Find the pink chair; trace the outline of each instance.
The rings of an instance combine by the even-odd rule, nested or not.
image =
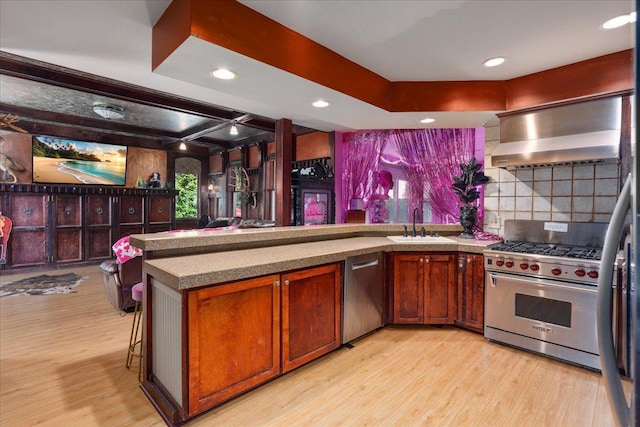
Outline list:
[[[135,356],[139,359],[139,371],[138,376],[139,382],[142,382],[142,354],[143,350],[142,331],[140,327],[142,315],[143,287],[143,282],[137,283],[131,288],[132,298],[135,302],[133,314],[133,320],[128,349],[126,368],[129,369]],[[137,353],[136,349],[139,346]]]

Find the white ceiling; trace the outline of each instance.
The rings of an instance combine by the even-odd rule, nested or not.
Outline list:
[[[635,10],[635,2],[631,0],[557,0],[553,1],[501,0],[386,1],[346,0],[250,0],[241,2],[391,81],[486,80],[504,80],[635,47],[633,29],[629,26],[609,31],[600,30],[600,26],[605,20]],[[0,50],[50,63],[205,102],[277,119],[290,117],[296,124],[327,131],[381,128],[466,127],[480,126],[494,117],[494,112],[443,113],[433,112],[391,113],[288,73],[195,38],[188,38],[186,48],[173,55],[153,73],[151,69],[151,34],[153,25],[168,5],[168,0],[87,1],[69,0],[0,0]],[[218,82],[208,78],[208,70],[224,64],[238,72],[238,78],[230,82]],[[493,56],[505,56],[508,60],[503,66],[491,69],[483,68],[480,62]],[[331,106],[323,110],[310,107],[310,101],[320,97],[331,101]],[[420,125],[419,120],[427,116],[437,119],[433,125]]]

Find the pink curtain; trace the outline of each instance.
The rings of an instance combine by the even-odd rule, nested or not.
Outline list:
[[[379,172],[381,155],[385,144],[390,143],[397,149],[401,166],[409,183],[409,209],[407,217],[411,217],[414,208],[418,208],[422,222],[422,207],[425,200],[431,206],[432,223],[459,223],[459,200],[451,188],[453,176],[461,173],[459,164],[469,162],[475,151],[475,128],[467,129],[433,129],[366,131],[350,134],[345,139],[344,171],[342,183],[343,187],[343,209],[346,219],[346,210],[352,198],[367,200],[376,190],[375,173]],[[483,211],[479,205],[479,224],[482,224]]]
[[[346,212],[352,199],[361,199],[366,202],[376,190],[377,186],[376,178],[380,163],[381,154],[389,134],[389,130],[376,130],[374,131],[363,131],[346,135],[344,140],[342,188],[342,204],[343,218],[346,218]]]
[[[404,168],[411,187],[410,209],[417,207],[421,209],[423,201],[427,201],[432,211],[432,223],[457,223],[459,219],[459,201],[452,189],[453,175],[457,175],[461,172],[459,163],[466,163],[474,156],[475,142],[475,129],[438,129],[398,130],[393,132],[389,141],[395,144],[401,156],[407,164]]]

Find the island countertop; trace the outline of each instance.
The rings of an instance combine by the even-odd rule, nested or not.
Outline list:
[[[495,242],[463,239],[453,236],[445,236],[453,242],[421,243],[396,243],[383,236],[364,237],[338,237],[333,235],[325,239],[287,244],[280,244],[255,248],[246,248],[145,260],[145,271],[166,285],[178,290],[194,288],[299,269],[334,262],[342,261],[351,256],[380,251],[391,252],[409,252],[413,251],[428,252],[464,252],[481,253],[487,245]],[[302,228],[316,231],[321,227]],[[249,234],[266,236],[261,233],[244,233]]]

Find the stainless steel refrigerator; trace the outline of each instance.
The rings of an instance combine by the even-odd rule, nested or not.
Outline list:
[[[636,140],[635,126],[638,110],[635,105],[637,97],[632,98],[632,118],[631,135],[632,169],[623,187],[609,225],[602,254],[598,291],[598,308],[597,325],[601,367],[610,404],[616,423],[620,426],[640,426],[640,288],[640,157],[638,153],[639,146]],[[629,213],[631,217],[630,238],[631,243],[628,249],[628,277],[624,286],[628,303],[623,323],[628,343],[624,339],[617,345],[624,345],[629,361],[627,376],[634,382],[630,402],[626,399],[623,388],[621,375],[618,367],[612,329],[612,301],[613,293],[611,285],[617,253],[624,238],[623,233],[628,224]],[[638,75],[636,71],[636,87],[638,80]],[[636,55],[636,69],[638,59]]]

